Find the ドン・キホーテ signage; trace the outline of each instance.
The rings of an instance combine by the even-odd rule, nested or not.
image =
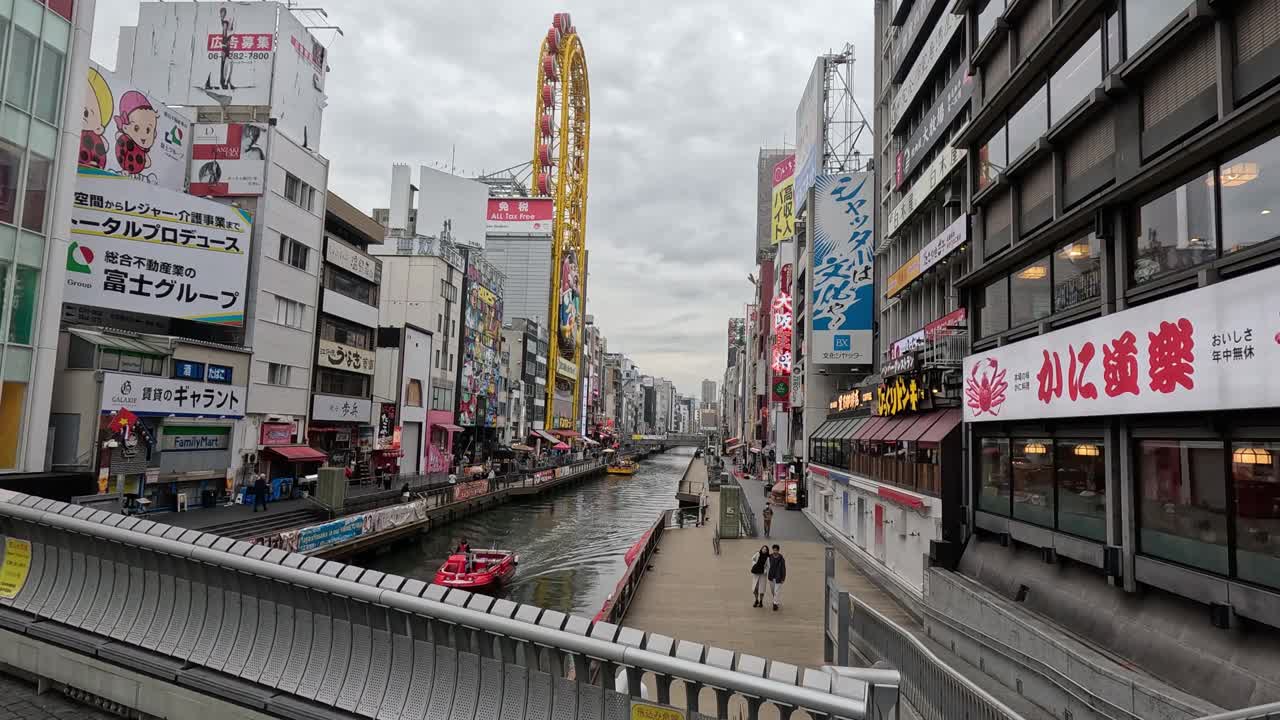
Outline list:
[[[970,355],[964,359],[964,419],[968,422],[1257,408],[1280,406],[1280,316],[1280,267],[1273,267],[1015,343]]]
[[[928,396],[923,385],[919,383],[915,377],[902,375],[889,382],[884,383],[877,388],[877,403],[876,414],[883,416],[892,416],[905,412],[914,412],[920,410],[928,409]]]

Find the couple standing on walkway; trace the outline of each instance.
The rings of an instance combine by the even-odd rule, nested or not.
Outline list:
[[[763,607],[766,579],[772,598],[772,607],[774,611],[778,611],[781,604],[782,587],[786,579],[786,567],[785,558],[781,555],[779,544],[774,544],[771,549],[767,544],[751,557],[752,588],[754,599],[753,607]]]

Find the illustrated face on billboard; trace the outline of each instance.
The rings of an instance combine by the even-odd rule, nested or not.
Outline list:
[[[80,166],[119,175],[124,175],[175,190],[182,190],[185,173],[185,146],[190,124],[186,118],[101,68],[91,64],[87,74],[82,114],[81,141],[78,160]],[[114,122],[114,133],[108,130]]]
[[[576,259],[571,253],[567,253],[562,260],[559,287],[559,345],[562,356],[572,360],[576,355],[578,321],[580,310],[579,275]]]

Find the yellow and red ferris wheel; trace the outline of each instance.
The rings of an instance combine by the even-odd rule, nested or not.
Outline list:
[[[581,414],[582,342],[585,311],[585,243],[590,131],[590,97],[585,51],[568,13],[556,13],[542,45],[537,70],[537,94],[534,135],[533,174],[535,196],[553,198],[552,259],[551,295],[549,305],[550,351],[548,361],[546,428],[574,429]]]

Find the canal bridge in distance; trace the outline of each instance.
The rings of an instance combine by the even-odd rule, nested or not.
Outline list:
[[[280,717],[323,720],[350,718],[459,720],[584,719],[623,720],[648,702],[642,687],[656,687],[656,699],[667,700],[673,683],[684,684],[684,696],[697,698],[704,688],[714,692],[718,717],[727,717],[731,702],[745,706],[745,717],[756,720],[764,703],[776,706],[783,718],[798,708],[817,718],[896,718],[898,671],[866,668],[806,668],[441,586],[350,565],[81,506],[0,490],[0,662],[80,698],[153,716],[211,719]],[[668,719],[702,717],[694,713],[649,709],[634,716]]]
[[[700,434],[679,434],[669,433],[665,435],[632,435],[631,440],[633,445],[644,447],[704,447],[707,443],[707,436]]]

